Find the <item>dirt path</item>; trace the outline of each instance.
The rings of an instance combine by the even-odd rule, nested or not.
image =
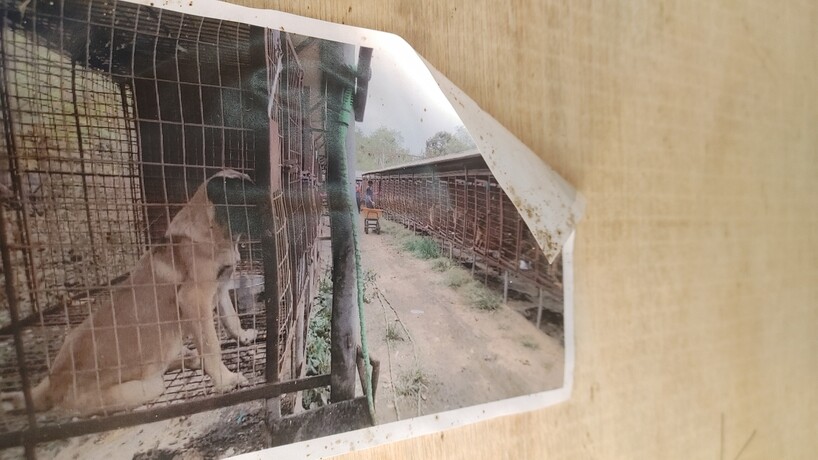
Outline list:
[[[381,361],[381,373],[376,403],[379,423],[414,417],[556,388],[562,384],[564,350],[557,340],[536,329],[534,325],[505,305],[494,311],[482,311],[468,305],[460,292],[446,285],[443,274],[432,270],[430,261],[420,260],[400,249],[395,235],[398,225],[386,223],[383,233],[362,235],[362,260],[364,269],[376,273],[375,288],[370,287],[367,292],[366,323],[370,352]],[[397,320],[395,312],[411,336],[411,342]],[[393,332],[387,345],[387,323]],[[383,296],[380,300],[373,290],[379,291]],[[394,331],[398,331],[400,338],[394,338]]]

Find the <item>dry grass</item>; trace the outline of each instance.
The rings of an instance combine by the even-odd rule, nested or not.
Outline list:
[[[401,328],[395,323],[389,323],[386,327],[385,339],[388,341],[403,341],[404,338],[401,332]]]
[[[454,288],[458,288],[472,281],[471,275],[466,271],[462,269],[453,267],[445,273],[444,280],[447,286]]]
[[[430,378],[422,369],[417,368],[401,375],[395,389],[396,393],[400,396],[418,398],[416,397],[424,398],[430,384]]]
[[[454,267],[454,263],[450,259],[443,257],[432,260],[432,270],[436,272],[446,272]]]
[[[405,239],[402,244],[402,248],[416,257],[420,259],[435,259],[440,257],[440,249],[435,241],[426,237],[415,235]]]
[[[499,309],[502,303],[502,299],[501,296],[487,288],[483,285],[476,281],[473,280],[464,287],[464,294],[471,305],[480,310],[489,311],[493,311]]]
[[[522,338],[521,343],[525,348],[530,348],[528,349],[536,350],[540,348],[539,344],[531,339],[527,337],[523,337],[525,338]]]

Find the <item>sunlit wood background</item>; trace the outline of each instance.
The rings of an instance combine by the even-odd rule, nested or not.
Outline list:
[[[818,453],[818,15],[818,3],[811,1],[525,1],[437,0],[281,1],[245,0],[242,5],[277,9],[315,18],[392,32],[401,36],[583,193],[589,205],[577,233],[575,254],[577,363],[574,396],[570,402],[534,413],[496,420],[347,455],[351,459],[549,459],[814,459]]]

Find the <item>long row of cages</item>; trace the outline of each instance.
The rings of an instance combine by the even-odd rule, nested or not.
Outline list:
[[[219,358],[231,372],[240,372],[247,380],[240,390],[226,394],[215,392],[212,382],[200,369],[183,367],[165,374],[161,397],[126,412],[105,409],[93,419],[78,419],[60,412],[35,412],[33,408],[0,411],[0,449],[34,443],[279,395],[328,384],[329,376],[305,377],[292,358],[297,313],[307,316],[317,276],[316,245],[322,211],[318,165],[322,150],[316,146],[303,108],[315,104],[303,82],[304,73],[290,35],[248,25],[182,14],[115,0],[3,0],[0,27],[0,106],[3,134],[0,138],[0,224],[2,263],[0,275],[0,393],[29,395],[47,375],[67,335],[121,289],[149,289],[145,286],[122,285],[147,253],[175,244],[166,235],[175,217],[190,204],[207,179],[227,169],[243,174],[270,195],[266,206],[251,202],[237,207],[256,207],[273,229],[266,238],[238,240],[239,259],[230,282],[230,299],[239,317],[241,329],[255,331],[251,340],[241,341],[226,332],[220,312],[214,315],[219,341]],[[271,147],[281,156],[271,165]]]
[[[549,263],[518,210],[480,157],[476,154],[455,162],[441,158],[439,169],[433,160],[417,167],[398,167],[364,174],[364,182],[373,181],[377,207],[383,209],[386,217],[436,239],[443,254],[459,260],[464,264],[479,268],[484,280],[511,275],[526,280],[544,291],[558,303],[562,304],[562,267],[561,256]]]

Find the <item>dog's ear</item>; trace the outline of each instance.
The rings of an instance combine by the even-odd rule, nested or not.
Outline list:
[[[232,177],[231,176],[213,176],[207,183],[207,198],[214,205],[216,222],[229,233],[230,238],[235,240],[240,235],[245,235],[252,239],[256,239],[260,237],[262,230],[262,221],[258,206],[265,202],[266,190],[256,185],[246,176]]]

